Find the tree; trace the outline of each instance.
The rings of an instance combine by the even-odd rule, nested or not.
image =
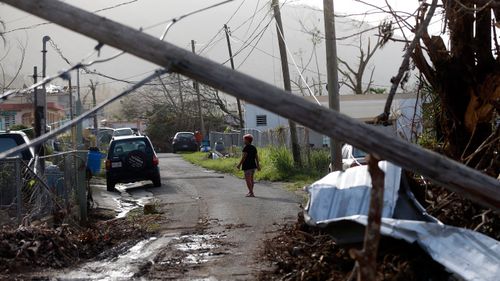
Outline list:
[[[431,36],[425,28],[421,39],[412,55],[415,64],[438,95],[440,99],[441,108],[440,123],[445,142],[445,151],[453,158],[463,160],[477,149],[492,133],[493,123],[496,112],[500,109],[498,101],[500,97],[500,48],[496,39],[496,27],[493,23],[493,13],[497,21],[500,14],[500,1],[489,1],[471,0],[457,1],[443,0],[444,23],[449,34],[449,49],[441,36]],[[417,15],[417,26],[422,22],[428,6],[423,4]],[[478,153],[476,160],[470,163],[477,163],[482,157]],[[492,50],[492,41],[494,46]]]
[[[197,97],[191,80],[183,79],[177,75],[164,75],[148,86],[122,101],[122,119],[130,120],[139,119],[145,120],[148,126],[146,132],[156,146],[164,150],[170,150],[170,139],[177,131],[194,131],[199,130],[197,104]],[[200,84],[200,91],[203,108],[202,113],[205,120],[205,124],[208,131],[213,130],[219,131],[223,130],[226,126],[225,120],[226,116],[232,116],[233,120],[237,120],[236,115],[228,109],[227,103],[217,90]]]
[[[369,38],[367,43],[366,54],[363,45],[363,40],[362,35],[360,35],[358,48],[359,52],[357,67],[355,68],[341,58],[338,58],[339,65],[338,69],[340,73],[345,77],[344,84],[345,85],[352,90],[354,94],[359,95],[368,93],[371,90],[373,82],[373,75],[375,70],[374,66],[371,71],[370,77],[366,86],[363,86],[363,79],[368,65],[371,59],[382,43],[381,39],[378,39],[376,43],[372,48],[371,44],[371,40]],[[343,67],[339,66],[342,65]]]
[[[17,64],[16,62],[17,67],[15,69],[13,73],[6,73],[4,66],[5,62],[4,61],[9,55],[11,51],[12,46],[11,46],[9,41],[7,41],[5,35],[0,30],[0,39],[3,41],[4,51],[0,58],[0,73],[1,71],[0,78],[1,76],[0,85],[0,91],[4,92],[11,87],[19,76],[23,66],[25,57],[27,43],[28,41],[27,39],[24,44],[19,40],[16,42],[18,50],[20,54]],[[0,29],[4,29],[5,25],[1,20],[0,23]]]

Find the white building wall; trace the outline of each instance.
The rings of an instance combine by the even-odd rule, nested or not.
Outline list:
[[[245,103],[244,118],[246,128],[255,129],[263,131],[276,128],[282,126],[288,126],[288,121],[287,119],[273,113],[251,104]],[[267,121],[267,125],[263,126],[261,125],[257,126],[257,116],[265,114]]]
[[[413,97],[400,98],[396,95],[392,105],[391,116],[396,118],[395,128],[398,135],[406,139],[411,140],[412,135],[411,131],[413,118],[417,122],[413,130],[419,132],[421,131],[421,126],[418,122],[421,118],[421,104],[420,102],[415,106],[417,99]],[[382,112],[386,102],[385,98],[378,98],[376,99],[354,100],[347,100],[341,101],[340,108],[341,113],[358,120],[363,121],[370,121]],[[256,129],[262,131],[273,129],[282,126],[288,126],[288,120],[280,116],[251,104],[244,104],[245,112],[244,118],[245,120],[245,127],[249,129]],[[316,132],[310,130],[310,144],[314,144],[315,147],[321,147],[323,144],[323,136]],[[267,126],[257,126],[257,115],[266,115],[267,119]],[[325,102],[324,106],[328,106]]]

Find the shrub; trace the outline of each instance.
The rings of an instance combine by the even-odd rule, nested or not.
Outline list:
[[[275,168],[277,173],[279,174],[281,178],[287,178],[291,175],[294,174],[295,170],[292,152],[284,146],[279,146],[277,147],[271,147],[269,157],[270,161]]]
[[[309,167],[308,167],[313,175],[323,176],[327,174],[328,173],[328,169],[330,162],[330,153],[328,150],[322,149],[314,149],[316,150],[311,150],[309,156]]]

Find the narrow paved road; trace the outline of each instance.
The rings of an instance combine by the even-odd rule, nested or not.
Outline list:
[[[155,278],[223,280],[253,280],[263,264],[258,262],[258,255],[267,233],[276,229],[276,225],[295,220],[299,209],[300,198],[293,193],[285,191],[278,184],[257,183],[255,187],[256,198],[245,198],[247,191],[243,180],[237,178],[208,171],[184,161],[180,155],[168,154],[159,154],[163,187],[148,189],[160,203],[169,221],[166,232],[172,236],[174,245],[164,247],[164,253],[156,257],[155,264],[144,277]],[[174,265],[178,262],[180,270],[176,270]]]

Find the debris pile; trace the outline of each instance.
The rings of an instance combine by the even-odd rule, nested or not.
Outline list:
[[[444,189],[424,180],[420,177],[415,176],[413,173],[407,172],[407,179],[410,179],[410,186],[417,199],[425,208],[427,213],[435,217],[444,224],[465,228],[477,231],[497,240],[500,240],[500,215],[490,210],[480,206],[454,192]]]
[[[64,267],[70,265],[78,255],[78,246],[75,240],[70,238],[74,236],[70,227],[64,226],[53,229],[46,227],[22,227],[15,229],[3,228],[0,233],[0,270],[3,272],[7,270],[11,271],[20,268],[24,265],[33,265],[43,267],[49,266],[52,267]]]
[[[51,268],[59,268],[71,266],[79,261],[95,257],[105,250],[117,247],[124,244],[153,235],[156,229],[153,225],[159,219],[157,215],[149,215],[132,220],[127,218],[93,222],[86,229],[78,226],[63,225],[56,228],[52,228],[45,225],[39,226],[21,226],[17,228],[7,227],[0,229],[0,274],[5,274],[30,270],[35,270],[36,267]]]
[[[343,246],[337,245],[331,237],[319,229],[313,228],[305,224],[302,214],[299,214],[298,222],[293,225],[284,225],[278,232],[277,236],[265,242],[265,247],[263,251],[263,258],[274,266],[274,270],[262,272],[258,278],[262,280],[346,280],[351,274],[355,263],[348,253],[350,249],[359,247],[363,245],[347,245]],[[402,241],[391,239],[382,239],[381,245],[377,259],[377,275],[379,280],[448,280],[450,276],[441,265],[434,261],[416,245],[410,245]]]

